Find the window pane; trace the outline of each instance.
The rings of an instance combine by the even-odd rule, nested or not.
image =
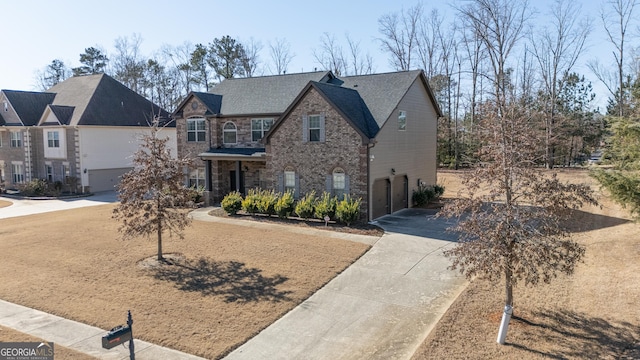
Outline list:
[[[312,129],[319,129],[320,127],[320,117],[318,116],[309,116],[309,128]]]
[[[260,119],[253,119],[252,122],[252,130],[262,130],[262,120]]]
[[[252,133],[252,141],[256,142],[260,140],[263,136],[263,132],[260,130],[253,130]]]
[[[398,122],[398,129],[401,130],[406,130],[406,112],[404,111],[399,111]]]
[[[263,129],[265,132],[269,130],[273,124],[273,119],[264,119]]]
[[[188,132],[187,135],[187,141],[191,141],[190,142],[196,141],[196,134],[193,132]]]
[[[199,130],[205,130],[205,121],[203,120],[197,120],[196,125],[196,129]]]
[[[319,142],[320,140],[320,129],[310,129],[309,134],[309,141],[314,142]]]
[[[196,122],[193,120],[188,120],[187,123],[187,130],[192,131],[190,130],[195,130],[196,126]]]
[[[236,135],[235,131],[225,131],[224,134],[223,138],[223,142],[226,144],[231,144],[236,143]]]

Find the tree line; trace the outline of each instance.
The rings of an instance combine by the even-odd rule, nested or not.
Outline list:
[[[381,51],[378,57],[386,57],[391,67],[397,71],[423,69],[444,116],[439,121],[438,160],[441,165],[456,168],[468,166],[479,160],[474,154],[479,146],[476,129],[484,107],[497,96],[491,82],[499,81],[506,94],[516,98],[531,115],[532,126],[536,126],[541,134],[537,162],[547,167],[570,166],[583,161],[602,144],[607,121],[594,106],[595,96],[592,85],[583,74],[578,73],[576,65],[584,56],[588,38],[600,32],[613,49],[614,70],[593,60],[587,66],[611,94],[605,114],[622,116],[630,111],[633,85],[637,77],[637,56],[627,55],[629,32],[636,24],[632,22],[636,0],[606,0],[602,4],[598,22],[582,13],[579,3],[567,0],[556,0],[538,15],[546,19],[543,25],[535,25],[535,11],[526,0],[515,0],[518,10],[505,19],[477,17],[471,10],[476,3],[498,8],[495,0],[452,3],[453,16],[445,16],[436,8],[428,8],[422,3],[381,16],[377,21],[379,32],[374,35]],[[141,54],[141,35],[116,38],[113,51],[109,54],[99,46],[86,48],[79,58],[81,66],[72,69],[57,58],[36,74],[39,86],[43,91],[68,77],[105,72],[167,110],[174,109],[189,91],[207,91],[223,79],[285,73],[295,55],[287,39],[276,39],[265,46],[258,40],[241,41],[226,35],[205,44],[184,43],[178,46],[165,45],[150,57]],[[331,33],[324,33],[312,51],[315,69],[332,71],[338,76],[368,74],[375,72],[374,58],[347,34],[342,39]],[[518,34],[496,45],[504,47],[504,59],[494,59],[491,49],[483,45],[496,26],[506,35]]]

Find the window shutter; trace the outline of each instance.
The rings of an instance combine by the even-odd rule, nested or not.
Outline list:
[[[294,197],[295,199],[299,199],[300,195],[300,180],[299,175],[296,171],[295,176],[295,190]]]
[[[279,173],[281,174],[278,174],[277,183],[277,191],[280,193],[284,193],[284,177],[283,173]]]
[[[349,176],[345,174],[345,188],[344,190],[345,194],[350,194],[350,178]]]
[[[332,185],[333,176],[331,175],[326,175],[326,178],[325,183],[326,187],[325,189],[327,193],[331,194],[332,193],[333,183]]]
[[[325,115],[323,112],[320,116],[320,142],[325,142],[326,137],[325,132]]]
[[[303,142],[308,142],[309,140],[309,120],[308,115],[303,115],[302,119],[303,123],[303,137],[302,135]]]

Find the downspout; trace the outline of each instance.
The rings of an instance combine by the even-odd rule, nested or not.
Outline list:
[[[371,173],[371,164],[370,164],[373,160],[371,157],[371,150],[376,144],[376,139],[369,139],[367,146],[366,162],[367,164],[366,169],[367,167],[367,194],[368,203],[367,205],[368,209],[367,222],[372,220],[373,205],[372,192],[372,185],[370,173]]]

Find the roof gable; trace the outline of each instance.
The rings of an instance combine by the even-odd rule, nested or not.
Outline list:
[[[336,85],[313,82],[312,85],[320,94],[350,122],[353,127],[367,139],[371,139],[375,137],[380,128],[376,122],[372,114],[358,92],[352,89],[341,87]]]
[[[2,90],[5,98],[10,104],[21,122],[23,126],[33,126],[38,123],[43,112],[47,105],[51,104],[56,96],[56,93],[42,92],[14,91],[13,90]]]
[[[171,118],[167,112],[106,74],[96,74],[69,78],[48,90],[57,94],[53,104],[56,105],[75,108],[70,117],[68,125],[129,126],[148,126],[151,122],[153,117],[158,115],[165,120]],[[60,110],[65,112],[65,116],[68,115],[68,110]],[[172,122],[169,126],[176,126]]]
[[[39,125],[47,125],[48,114],[52,114],[55,118],[59,125],[69,125],[75,108],[71,106],[49,105],[47,109],[42,116]]]
[[[437,103],[427,83],[422,70],[415,70],[399,72],[353,76],[343,77],[338,80],[343,87],[350,88],[357,90],[371,112],[379,127],[382,127],[408,91],[414,82],[418,79],[422,81],[436,110],[438,116],[442,116]]]

